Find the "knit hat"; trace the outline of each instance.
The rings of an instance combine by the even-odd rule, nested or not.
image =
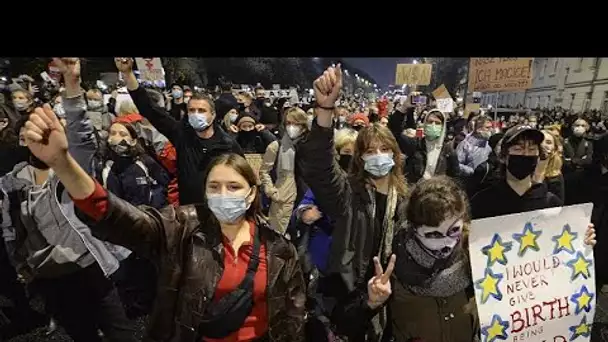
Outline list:
[[[352,126],[356,121],[363,121],[366,126],[369,125],[369,118],[363,113],[358,113],[351,116],[350,120]]]
[[[244,123],[249,122],[255,125],[257,124],[257,120],[251,115],[247,113],[241,113],[237,118],[235,121],[236,126],[240,126],[240,124]]]

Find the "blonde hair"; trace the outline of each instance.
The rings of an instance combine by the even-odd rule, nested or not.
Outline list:
[[[563,149],[562,145],[561,138],[547,130],[543,130],[542,132],[552,137],[554,144],[554,150],[550,156],[548,156],[548,161],[547,166],[545,170],[545,177],[556,177],[562,174],[563,158]]]
[[[375,123],[360,130],[357,137],[352,163],[351,161],[351,172],[355,180],[363,184],[368,184],[368,175],[364,168],[364,162],[362,158],[365,152],[373,142],[378,142],[387,146],[393,154],[394,166],[389,173],[391,185],[395,186],[398,195],[402,197],[406,196],[407,192],[407,183],[403,174],[403,156],[395,138],[389,129],[376,123]]]
[[[358,132],[352,129],[345,128],[337,131],[334,136],[334,144],[337,151],[339,151],[345,146],[351,144],[355,144],[357,139]]]
[[[307,124],[308,120],[308,116],[301,108],[295,107],[290,107],[285,113],[285,121],[286,121],[290,119],[298,124],[303,126],[308,130]]]
[[[134,101],[128,100],[124,100],[119,104],[118,116],[123,116],[129,114],[135,113],[139,113],[139,111],[133,102]]]

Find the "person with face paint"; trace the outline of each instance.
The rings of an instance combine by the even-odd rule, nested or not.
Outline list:
[[[182,207],[177,211],[170,207],[159,211],[144,207],[138,208],[106,190],[78,165],[67,150],[69,146],[63,129],[44,112],[30,118],[26,134],[32,153],[52,166],[80,211],[95,223],[96,232],[112,243],[120,244],[158,263],[160,284],[154,312],[151,316],[146,339],[160,341],[290,341],[303,342],[305,287],[295,248],[268,225],[261,212],[256,175],[244,157],[234,154],[223,154],[211,162],[202,187],[196,190],[204,193],[201,204]],[[38,132],[49,138],[44,144]]]
[[[335,157],[333,142],[334,137],[333,120],[335,105],[342,87],[342,72],[340,65],[328,68],[313,84],[316,100],[315,117],[310,134],[298,144],[298,166],[302,168],[305,180],[315,195],[319,208],[335,222],[327,271],[337,302],[332,321],[340,333],[359,340],[367,333],[378,338],[387,313],[384,307],[376,305],[376,301],[390,292],[384,279],[372,283],[373,292],[372,301],[364,308],[371,313],[374,329],[367,329],[370,325],[350,326],[347,305],[353,301],[367,303],[370,298],[365,285],[377,273],[376,268],[388,265],[392,252],[392,240],[397,206],[406,195],[407,185],[402,171],[403,161],[401,152],[393,135],[387,128],[375,124],[360,130],[356,142],[349,175],[344,172]]]
[[[266,129],[264,125],[260,125],[252,116],[246,113],[237,116],[233,124],[237,127],[236,140],[239,144],[245,153],[262,154],[266,152],[267,148],[272,142],[276,141],[276,137]]]
[[[298,108],[290,108],[285,115],[285,133],[281,139],[268,145],[260,169],[260,178],[263,192],[271,201],[268,215],[270,224],[281,233],[285,234],[292,212],[294,203],[299,203],[308,188],[302,179],[301,175],[296,168],[296,144],[308,134],[307,116],[304,111]]]
[[[57,136],[56,132],[61,132],[62,150],[71,155],[71,161],[86,178],[92,173],[91,161],[96,151],[97,147],[92,125],[85,115],[86,105],[80,87],[80,61],[76,58],[55,58],[54,62],[62,71],[67,86],[63,100],[68,130],[66,135],[64,126],[48,104],[34,110],[20,132],[22,143],[29,149],[30,155],[28,162],[16,165],[14,170],[0,179],[0,188],[5,197],[2,203],[2,229],[9,256],[17,272],[27,284],[36,281],[36,288],[45,300],[45,309],[75,342],[102,342],[97,329],[101,328],[106,338],[113,341],[135,341],[133,325],[127,318],[113,283],[110,278],[119,267],[118,261],[103,242],[93,236],[90,228],[78,217],[63,180],[58,176],[63,164],[52,163],[59,158],[47,158],[31,151],[40,152],[42,136],[54,142]],[[40,234],[30,234],[36,230]],[[36,237],[45,236],[42,240]],[[24,234],[23,229],[30,233]]]
[[[213,157],[226,153],[234,152],[243,155],[242,150],[236,141],[220,128],[215,119],[216,115],[214,103],[208,96],[195,93],[187,104],[187,113],[181,120],[177,120],[164,109],[152,102],[145,88],[141,87],[133,71],[133,60],[129,58],[116,58],[115,63],[118,69],[124,76],[129,93],[140,113],[144,117],[163,135],[176,147],[179,193],[179,201],[181,205],[199,203],[204,200],[201,193],[197,189],[203,187],[205,172]]]
[[[416,92],[406,97],[402,98],[395,112],[390,116],[388,126],[396,137],[398,137],[399,146],[403,154],[407,155],[406,162],[405,171],[408,182],[412,184],[418,182],[421,178],[427,179],[435,175],[447,175],[451,177],[455,177],[459,176],[458,160],[455,152],[450,144],[445,142],[445,138],[447,133],[447,124],[445,115],[438,110],[434,109],[428,112],[424,117],[424,138],[412,138],[401,134],[405,120],[405,127],[415,129],[416,125],[414,118],[415,107],[410,103],[409,96],[416,96]]]
[[[563,156],[564,154],[564,178],[566,189],[566,205],[570,205],[582,203],[584,196],[578,184],[583,181],[585,170],[592,166],[593,158],[593,141],[587,138],[587,134],[589,127],[587,121],[581,118],[576,118],[572,125],[572,135],[564,139]]]
[[[549,192],[553,193],[561,200],[565,202],[565,194],[564,179],[562,175],[563,158],[562,155],[562,144],[559,136],[555,136],[548,131],[543,130],[544,139],[541,145],[539,161],[533,176],[533,181],[537,183],[544,183],[547,187]]]

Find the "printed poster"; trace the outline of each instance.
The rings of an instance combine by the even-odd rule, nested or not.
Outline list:
[[[578,342],[589,341],[594,317],[597,296],[595,286],[594,261],[592,248],[584,244],[584,235],[590,220],[592,203],[567,207],[547,209],[473,221],[470,238],[470,252],[474,287],[480,322],[481,340],[485,342],[503,341],[556,342],[574,341]]]
[[[476,92],[487,92],[518,91],[525,90],[531,87],[532,83],[532,58],[470,58],[468,85],[468,90]]]
[[[431,81],[432,64],[397,64],[396,73],[395,84],[398,85],[408,84],[417,85],[429,85]]]
[[[453,112],[454,106],[454,101],[450,98],[438,98],[440,99],[436,99],[436,105],[437,109],[441,111],[443,113],[449,113]]]
[[[141,58],[135,58],[136,63],[142,80],[151,82],[164,80],[164,73],[162,65],[160,58],[146,57]]]

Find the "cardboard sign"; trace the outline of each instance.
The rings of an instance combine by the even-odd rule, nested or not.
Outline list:
[[[451,96],[448,91],[444,84],[443,84],[440,86],[432,92],[433,97],[436,99],[440,99],[451,98]]]
[[[473,112],[479,111],[480,109],[480,104],[478,103],[466,103],[464,113],[464,117],[467,118]]]
[[[263,161],[263,154],[245,154],[245,157],[249,164],[252,168],[257,177],[259,177],[259,171]]]
[[[567,207],[540,210],[478,220],[472,222],[469,248],[473,282],[481,330],[482,341],[589,341],[595,312],[597,295],[595,285],[593,248],[584,244],[585,233],[591,217],[592,203]]]
[[[469,91],[489,92],[512,91],[516,91],[528,89],[532,83],[532,74],[531,70],[532,66],[532,58],[471,58],[469,68],[468,87]]]
[[[450,98],[438,98],[440,99],[436,99],[436,105],[437,109],[441,111],[443,113],[449,113],[453,112],[454,106],[454,101]]]
[[[429,85],[431,81],[432,64],[398,64],[396,70],[396,85],[410,84],[415,85]]]
[[[164,80],[164,74],[162,66],[161,59],[157,58],[143,57],[145,58],[135,58],[136,63],[141,76],[141,80],[146,81],[150,81],[152,82],[157,81]]]

